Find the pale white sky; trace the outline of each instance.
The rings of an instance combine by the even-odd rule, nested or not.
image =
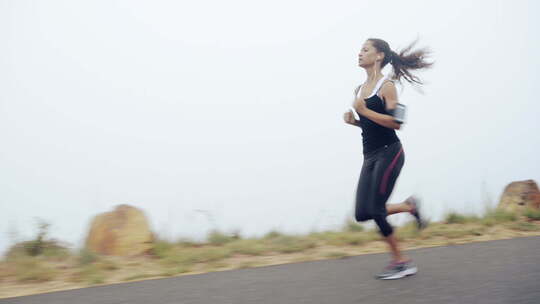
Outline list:
[[[214,226],[224,231],[240,229],[245,236],[259,236],[273,229],[296,233],[338,228],[352,212],[357,181],[363,159],[360,129],[344,124],[341,116],[351,102],[353,88],[365,79],[365,72],[357,66],[357,52],[367,37],[384,38],[396,52],[419,36],[421,45],[434,50],[435,68],[419,75],[426,81],[424,96],[406,84],[399,97],[408,107],[408,124],[398,133],[405,150],[406,162],[389,203],[399,202],[414,192],[424,197],[427,216],[438,220],[446,210],[481,213],[488,196],[495,205],[505,185],[514,180],[540,179],[538,127],[540,108],[532,89],[540,79],[539,3],[534,1],[180,1],[0,1],[0,235],[0,253],[10,244],[9,231],[16,228],[21,240],[35,235],[35,216],[52,222],[51,236],[80,246],[94,214],[109,211],[117,204],[126,203],[144,209],[155,232],[171,239],[184,236],[201,239]],[[396,225],[411,219],[402,213],[388,218]]]

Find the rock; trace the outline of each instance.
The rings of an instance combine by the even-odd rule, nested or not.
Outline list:
[[[524,181],[519,181],[513,182],[507,185],[501,197],[498,207],[508,211],[516,212],[523,211],[523,209],[529,208],[540,209],[540,191],[538,186],[534,180],[526,180]]]
[[[140,209],[124,204],[116,206],[115,210],[97,215],[92,221],[90,230],[85,243],[87,248],[97,253],[108,255],[125,256],[132,256],[145,253],[151,248],[154,238],[152,232],[150,231],[148,222],[144,214]]]

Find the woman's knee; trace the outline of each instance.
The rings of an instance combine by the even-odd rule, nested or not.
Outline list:
[[[380,234],[386,237],[392,234],[393,232],[393,228],[388,222],[385,215],[375,215],[373,218],[375,221],[379,229]]]

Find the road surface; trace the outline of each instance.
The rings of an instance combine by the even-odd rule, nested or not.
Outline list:
[[[389,260],[389,254],[369,254],[333,260],[315,261],[185,276],[93,287],[35,295],[2,299],[0,303],[49,304],[170,304],[174,303],[191,304],[236,304],[249,303],[266,304],[307,303],[312,304],[363,303],[511,303],[540,303],[540,236],[409,250],[405,253],[415,261],[419,268],[418,274],[403,279],[383,281],[374,279],[373,275],[380,271]]]

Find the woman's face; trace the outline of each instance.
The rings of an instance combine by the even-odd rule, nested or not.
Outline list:
[[[364,68],[367,67],[371,66],[377,62],[378,61],[382,60],[383,56],[382,53],[379,53],[376,48],[372,45],[371,41],[367,40],[363,45],[359,54],[358,53],[359,62],[359,66]]]

